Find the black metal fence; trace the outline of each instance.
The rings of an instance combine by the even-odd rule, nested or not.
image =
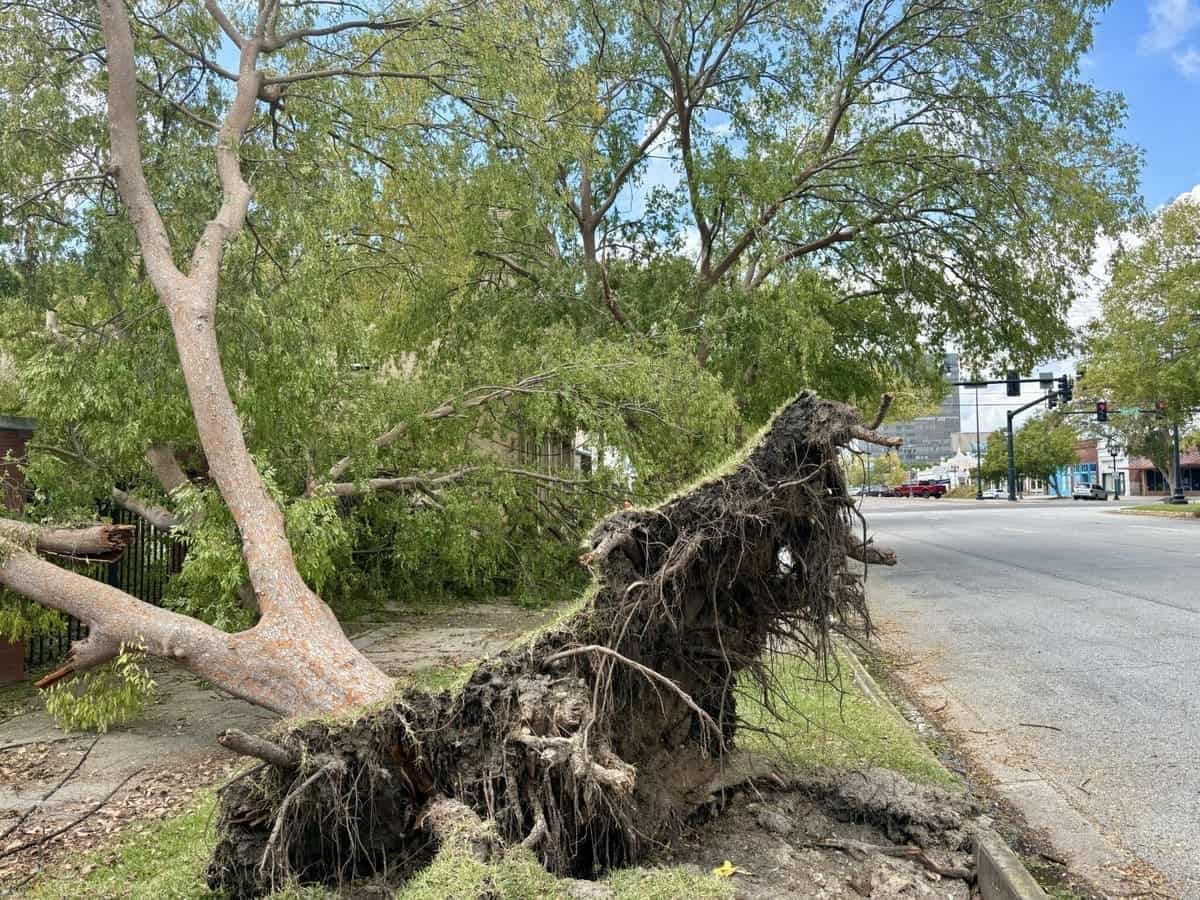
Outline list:
[[[114,524],[134,525],[136,530],[129,549],[117,563],[95,565],[85,573],[91,578],[116,587],[150,604],[161,605],[169,578],[181,569],[186,550],[183,543],[158,531],[147,521],[123,508],[104,504],[99,509],[101,517],[111,517]],[[46,665],[65,654],[72,641],[81,639],[87,635],[88,627],[69,616],[66,627],[57,633],[31,638],[26,642],[26,666],[31,667]]]

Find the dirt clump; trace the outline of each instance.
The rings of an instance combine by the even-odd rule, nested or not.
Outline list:
[[[793,781],[786,789],[746,790],[731,798],[719,816],[690,828],[667,850],[650,858],[653,863],[688,867],[705,872],[732,863],[735,895],[740,900],[773,900],[785,897],[822,898],[964,900],[975,896],[971,832],[977,810],[969,800],[952,792],[914,784],[887,769],[858,772],[820,772]]]

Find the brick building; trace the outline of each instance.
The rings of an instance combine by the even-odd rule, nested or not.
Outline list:
[[[24,460],[26,447],[34,430],[34,420],[26,418],[0,415],[0,504],[19,515],[24,510],[25,486],[23,474],[19,463]]]

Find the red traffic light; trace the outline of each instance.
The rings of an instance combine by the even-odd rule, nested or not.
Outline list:
[[[1155,408],[1157,412],[1162,413],[1166,412],[1166,402],[1163,400],[1158,400],[1155,404]]]
[[[1096,417],[1098,422],[1106,422],[1108,415],[1108,406],[1106,401],[1096,401]]]

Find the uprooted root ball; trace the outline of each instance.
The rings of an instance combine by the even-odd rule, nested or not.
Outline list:
[[[425,863],[449,829],[469,829],[481,859],[502,841],[530,847],[553,872],[584,876],[633,861],[672,835],[730,779],[724,768],[737,731],[737,682],[756,684],[771,697],[770,653],[798,647],[824,662],[830,652],[830,630],[867,621],[861,580],[847,568],[846,556],[856,545],[855,511],[847,497],[837,451],[854,437],[873,438],[851,408],[804,394],[782,410],[741,463],[654,508],[620,510],[597,525],[585,561],[596,574],[595,592],[582,610],[523,645],[482,663],[456,694],[408,691],[387,704],[343,719],[305,721],[277,736],[284,764],[265,765],[224,790],[209,882],[235,896],[260,895],[287,878],[331,883],[385,870],[401,874]]]

